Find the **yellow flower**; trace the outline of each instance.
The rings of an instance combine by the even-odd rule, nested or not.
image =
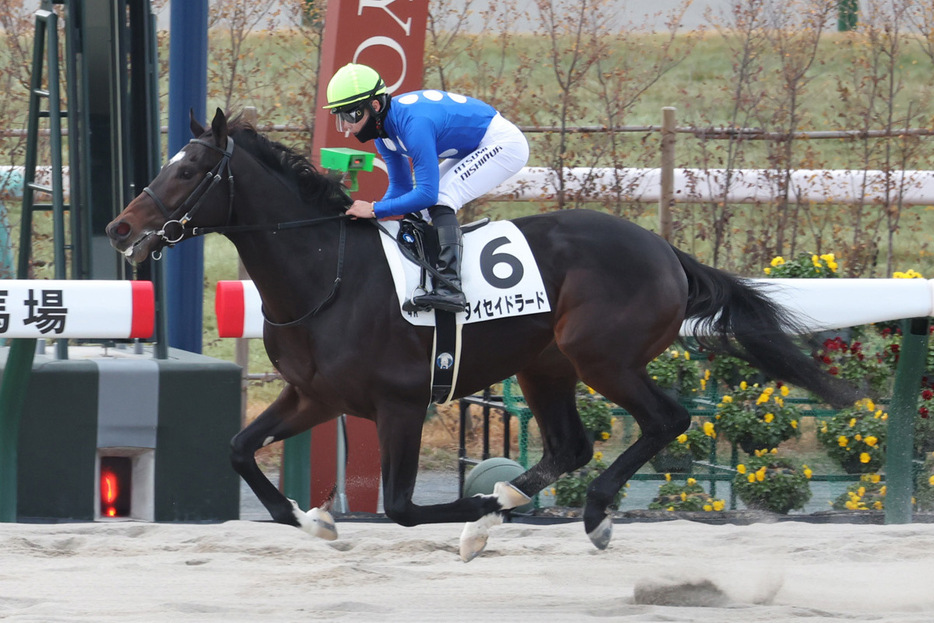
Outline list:
[[[857,421],[855,417],[853,418],[851,418],[848,425],[850,426],[848,427],[855,427]]]
[[[602,461],[603,459],[603,453],[599,451],[596,451],[593,456],[593,460],[598,461]]]
[[[703,425],[703,431],[705,435],[712,438],[716,436],[716,433],[714,425],[712,422],[706,421]]]
[[[781,395],[785,397],[789,395],[790,391],[788,387],[789,386],[783,385],[780,390]]]
[[[682,501],[686,501],[687,497],[687,493],[683,491],[682,491],[680,495],[680,497]]]
[[[878,473],[874,473],[874,474],[869,475],[869,481],[875,484],[875,483],[879,483],[881,479],[880,475]]]
[[[713,507],[715,511],[722,511],[725,507],[725,501],[723,500],[715,500],[713,503]]]
[[[765,267],[763,270],[764,274],[769,275],[771,274],[771,268],[769,267]]]
[[[740,389],[742,390],[746,390],[748,387],[748,385],[746,381],[745,380],[740,382]]]
[[[908,271],[903,272],[897,271],[893,273],[893,278],[902,278],[906,279],[919,278],[923,278],[923,275],[913,269],[909,269]]]
[[[854,440],[857,441],[861,441],[862,439],[862,438],[861,434],[856,433],[858,434],[854,435]]]
[[[865,487],[861,486],[856,490],[857,496],[861,498],[865,496],[865,491],[866,493]]]
[[[678,358],[679,356],[679,351],[674,349],[670,351],[672,358]]]
[[[755,477],[757,481],[761,482],[764,481],[766,473],[766,468],[762,467],[755,473]]]
[[[820,268],[821,264],[820,257],[815,254],[811,256],[812,263],[816,268]]]
[[[770,265],[773,267],[777,267],[782,265],[786,262],[782,256],[776,256],[771,260]]]
[[[871,457],[868,453],[864,452],[862,454],[861,452],[859,459],[861,463],[865,464],[870,462],[871,458]]]
[[[683,444],[687,442],[688,438],[686,434],[680,434],[676,439],[679,444]]]
[[[747,478],[748,482],[753,483],[757,482],[756,481],[756,475],[753,473],[748,473]]]
[[[601,433],[601,440],[605,441],[610,438],[610,434],[608,432],[604,431],[602,432]]]
[[[666,482],[670,482],[671,480],[671,475],[670,473],[666,473],[664,476]]]
[[[784,402],[782,398],[776,395],[773,399],[776,404],[780,407],[784,407]]]
[[[888,486],[884,485],[880,488],[879,492],[881,496],[885,496],[886,495],[887,487]]]
[[[810,468],[806,467],[805,467],[803,471],[804,474],[807,479],[811,479],[813,472]]]
[[[878,500],[873,503],[873,508],[876,510],[882,510],[883,508],[883,503],[879,500]]]
[[[686,481],[689,486],[692,486],[696,484],[697,483],[696,479],[692,478],[688,478],[687,481]]]
[[[798,425],[798,421],[796,420],[791,420],[790,424],[793,429],[797,429]]]
[[[746,472],[746,468],[744,464],[738,464],[736,467],[737,472],[740,474],[745,474]],[[934,478],[934,476],[931,477]]]
[[[708,504],[706,504],[702,507],[704,511],[709,512],[713,510],[713,509],[712,505]]]
[[[732,397],[728,395],[724,395],[721,400],[722,400],[722,403],[727,404],[732,403],[733,401]]]
[[[756,405],[760,405],[765,403],[768,402],[769,398],[770,398],[769,394],[768,394],[764,392],[757,398],[756,403]]]
[[[675,510],[673,506],[669,506],[666,510],[667,511],[673,511]]]
[[[934,486],[934,475],[931,475],[929,479],[929,485]]]
[[[763,418],[766,423],[770,423],[774,421],[774,414],[770,412],[764,415]]]
[[[689,351],[684,351],[684,356],[685,360],[689,361],[691,359]]]
[[[864,441],[867,445],[871,447],[875,447],[878,441],[877,437],[873,436],[869,436],[865,437]]]
[[[842,436],[842,435],[838,437],[838,445],[841,447],[846,447],[848,443],[848,439],[844,436]]]

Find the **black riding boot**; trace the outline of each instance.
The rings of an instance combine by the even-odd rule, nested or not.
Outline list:
[[[435,206],[429,210],[438,236],[439,252],[436,268],[454,287],[436,279],[433,291],[429,294],[413,297],[413,303],[455,313],[465,311],[467,304],[466,298],[461,289],[460,269],[463,247],[461,230],[452,209],[445,206]]]

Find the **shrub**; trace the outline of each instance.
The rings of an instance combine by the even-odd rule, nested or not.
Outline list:
[[[649,505],[648,509],[655,510],[678,511],[722,511],[725,507],[725,501],[713,499],[694,478],[689,478],[683,483],[671,481],[671,474],[665,474],[666,482],[661,485],[657,496]]]
[[[736,494],[749,508],[787,514],[790,510],[802,508],[812,495],[809,484],[811,470],[805,465],[797,470],[790,460],[776,456],[776,449],[768,451],[759,450],[746,463],[737,465],[737,473],[733,481],[733,489]]]
[[[888,415],[876,406],[869,398],[858,401],[854,406],[842,410],[824,421],[818,429],[817,438],[826,449],[830,457],[834,459],[849,473],[874,473],[883,467],[885,455],[885,441]]]
[[[717,431],[733,442],[741,446],[749,454],[756,450],[776,448],[782,441],[800,436],[798,425],[801,410],[790,404],[786,404],[784,398],[790,393],[786,385],[768,385],[761,388],[758,384],[750,385],[744,381],[728,395],[724,395],[718,405],[715,417]]]

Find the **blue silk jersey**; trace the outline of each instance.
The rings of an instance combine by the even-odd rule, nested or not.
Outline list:
[[[374,211],[378,218],[421,211],[436,204],[439,190],[439,160],[446,158],[463,158],[475,150],[497,111],[482,101],[462,95],[435,90],[425,90],[408,93],[393,97],[383,128],[389,138],[375,140],[376,147],[387,166],[389,175],[389,186],[383,198],[374,204]],[[410,170],[409,158],[413,164]],[[412,170],[415,182],[413,187]]]

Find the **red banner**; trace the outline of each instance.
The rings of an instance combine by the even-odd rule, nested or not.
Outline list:
[[[376,153],[373,142],[362,144],[352,135],[346,137],[337,131],[334,118],[323,106],[327,103],[326,92],[327,83],[339,68],[350,62],[365,64],[379,72],[391,93],[401,93],[422,88],[424,44],[427,26],[428,0],[329,0],[327,8],[319,78],[312,160],[320,163],[320,148],[346,147]],[[378,500],[380,465],[376,427],[372,422],[349,416],[347,423],[347,437],[346,492],[351,511],[375,512]],[[313,429],[311,454],[312,506],[318,506],[329,496],[336,472],[336,426],[329,425]],[[381,198],[389,182],[382,162],[377,156],[373,173],[358,173],[359,190],[354,193],[353,197],[372,201]]]
[[[340,67],[350,62],[365,64],[379,72],[391,93],[397,94],[422,88],[424,46],[428,12],[428,0],[329,0],[327,9],[318,90],[312,160],[319,163],[321,147],[346,147],[376,153],[373,142],[362,144],[352,135],[347,137],[337,131],[333,116],[322,108],[327,102],[326,87],[329,80]],[[377,156],[373,172],[358,174],[359,188],[353,197],[371,201],[381,198],[388,184],[384,166]]]

